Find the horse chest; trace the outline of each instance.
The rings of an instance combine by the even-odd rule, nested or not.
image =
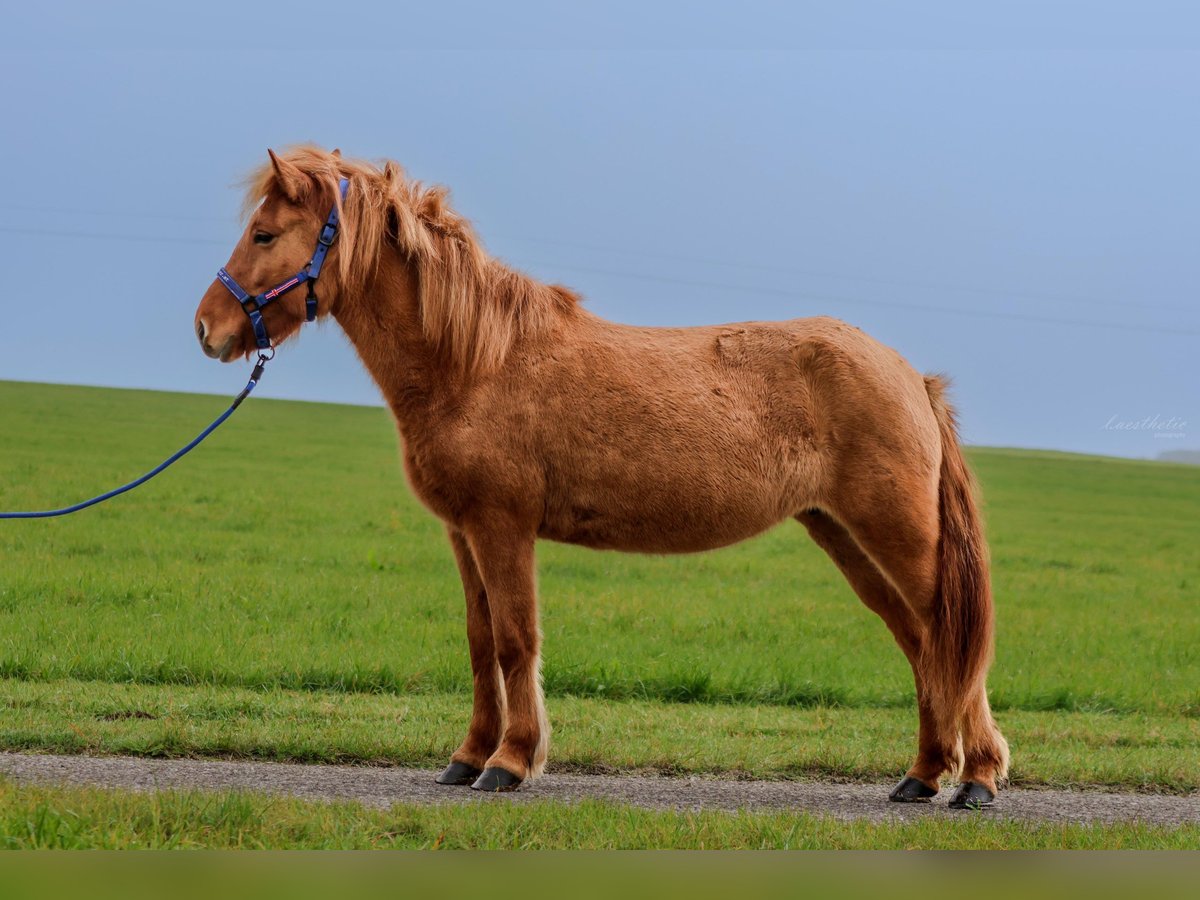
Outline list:
[[[406,442],[404,450],[404,466],[411,486],[418,499],[441,518],[454,525],[461,525],[467,511],[493,507],[517,511],[528,505],[538,503],[543,481],[540,470],[528,455],[516,452],[511,443],[502,439],[502,435],[471,429],[452,428],[442,432],[434,432]]]
[[[411,440],[406,442],[403,455],[403,463],[411,488],[419,500],[438,516],[450,522],[459,522],[464,507],[469,500],[471,482],[466,452],[439,441]]]

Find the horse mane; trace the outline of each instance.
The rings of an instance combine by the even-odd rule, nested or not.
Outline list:
[[[396,246],[416,267],[422,329],[427,341],[447,355],[453,367],[466,374],[492,371],[500,366],[519,337],[544,331],[563,313],[575,309],[580,298],[566,287],[545,284],[515,270],[488,254],[474,233],[469,221],[450,208],[448,188],[408,179],[399,165],[389,159],[380,166],[363,160],[350,160],[308,144],[289,149],[279,157],[312,178],[323,210],[331,200],[338,205],[341,222],[336,263],[343,290],[351,294],[363,291],[374,275],[387,246]],[[243,213],[248,215],[276,185],[275,168],[268,162],[248,175]],[[349,184],[344,204],[340,199],[338,182],[347,177]]]

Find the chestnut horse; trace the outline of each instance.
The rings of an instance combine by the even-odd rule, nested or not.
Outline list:
[[[376,166],[306,146],[271,157],[249,180],[248,225],[225,268],[247,291],[260,292],[302,269],[332,208],[341,222],[318,286],[315,314],[336,319],[378,385],[399,426],[407,475],[418,498],[445,522],[463,583],[474,696],[470,729],[437,781],[491,791],[511,789],[543,771],[550,732],[543,705],[534,551],[537,538],[623,551],[669,553],[701,552],[751,538],[790,516],[800,521],[893,634],[914,672],[919,718],[917,757],[890,799],[919,802],[935,795],[942,775],[960,779],[951,806],[990,804],[1007,769],[1007,746],[990,713],[985,683],[992,655],[993,614],[986,546],[973,488],[941,377],[922,377],[899,354],[839,320],[825,317],[687,328],[647,328],[611,323],[587,312],[570,289],[538,282],[485,253],[469,223],[449,208],[446,190],[410,181],[394,162]],[[200,302],[194,322],[205,353],[226,362],[254,352],[255,331],[225,284],[215,280]],[[293,335],[305,321],[305,298],[299,290],[260,310],[275,343]]]

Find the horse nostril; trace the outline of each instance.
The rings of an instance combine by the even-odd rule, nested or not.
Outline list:
[[[206,333],[206,328],[204,323],[201,319],[196,326],[196,332],[199,340],[203,345]]]

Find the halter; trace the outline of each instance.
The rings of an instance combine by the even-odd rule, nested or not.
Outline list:
[[[272,346],[261,312],[264,307],[287,292],[303,283],[307,283],[306,310],[306,322],[316,320],[318,299],[315,293],[315,284],[320,274],[325,257],[337,235],[339,223],[338,206],[335,202],[318,236],[316,248],[310,260],[300,272],[257,296],[249,295],[223,267],[218,270],[217,277],[230,291],[250,320],[255,335],[257,347],[261,351],[269,350]],[[349,181],[344,178],[339,181],[340,196],[344,204]]]

